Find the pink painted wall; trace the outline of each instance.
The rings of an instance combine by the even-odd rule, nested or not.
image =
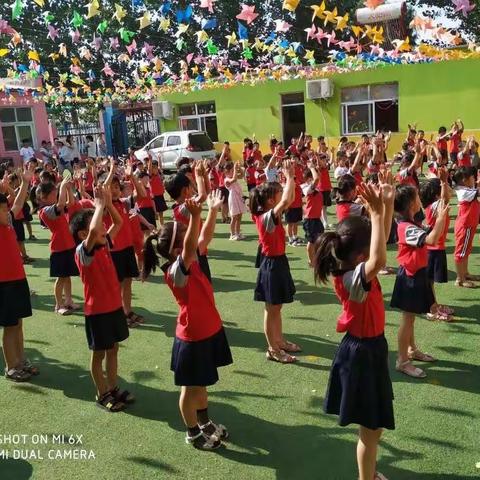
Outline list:
[[[14,101],[12,101],[12,94],[7,95],[0,91],[0,108],[28,107],[32,108],[32,116],[34,125],[33,146],[37,152],[43,140],[52,141],[56,133],[55,128],[50,127],[45,103],[34,98],[30,95],[20,95],[17,93],[13,93]],[[20,160],[20,156],[18,150],[12,151],[6,151],[5,149],[0,121],[0,158],[13,158],[16,163]]]

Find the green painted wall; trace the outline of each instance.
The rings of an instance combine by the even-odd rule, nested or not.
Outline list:
[[[467,130],[480,129],[480,119],[478,113],[480,102],[480,60],[471,59],[427,64],[401,65],[336,75],[332,77],[335,87],[335,96],[326,102],[322,102],[326,123],[325,131],[321,104],[306,100],[305,105],[307,132],[315,136],[323,134],[331,138],[336,138],[341,134],[340,93],[344,87],[393,82],[399,82],[399,122],[401,131],[405,133],[408,123],[417,123],[419,127],[428,132],[436,132],[441,124],[449,126],[453,120],[460,117],[464,120]],[[241,142],[244,137],[255,135],[265,145],[271,133],[281,138],[282,128],[280,94],[305,91],[305,80],[291,80],[282,82],[271,81],[253,86],[241,85],[237,87],[213,89],[186,94],[171,94],[161,98],[176,104],[210,101],[216,101],[218,133],[221,141],[228,140],[234,144]],[[164,131],[178,129],[178,123],[176,119],[169,121],[164,121],[162,126]],[[396,149],[404,137],[404,133],[395,136],[391,147]]]

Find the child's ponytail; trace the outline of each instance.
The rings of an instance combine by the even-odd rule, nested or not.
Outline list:
[[[263,209],[261,203],[261,196],[260,192],[259,187],[253,188],[250,193],[249,206],[252,215],[257,216],[261,214]]]
[[[142,274],[142,279],[146,279],[153,271],[154,273],[159,264],[159,260],[156,249],[153,245],[154,241],[158,243],[158,234],[151,234],[145,241],[143,250],[143,254],[144,260]]]
[[[337,257],[335,252],[339,247],[342,238],[335,232],[326,232],[318,238],[315,244],[314,273],[315,281],[319,281],[322,283],[327,283],[328,277],[333,273],[338,270],[339,266]]]
[[[266,212],[265,206],[268,200],[274,197],[277,193],[282,191],[281,185],[277,182],[268,182],[264,184],[256,187],[250,193],[249,207],[252,215],[255,216],[261,215]]]

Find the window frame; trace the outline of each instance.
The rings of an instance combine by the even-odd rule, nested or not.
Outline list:
[[[169,135],[167,138],[166,145],[165,143],[165,148],[170,147],[176,147],[181,146],[182,142],[181,136],[179,135]],[[178,143],[173,144],[169,144],[170,140],[171,139],[177,139],[178,141]]]
[[[15,150],[8,150],[4,142],[5,152],[15,152],[19,151],[22,147],[22,137],[19,133],[19,128],[24,127],[30,127],[31,136],[32,148],[36,149],[37,147],[36,134],[35,125],[32,107],[2,107],[2,108],[14,110],[15,118],[15,122],[4,122],[0,121],[0,128],[7,127],[13,127],[15,130],[15,132],[17,147]],[[30,110],[32,121],[18,121],[17,112],[18,109],[28,109]],[[2,132],[2,139],[3,137],[3,130]]]
[[[398,102],[399,98],[398,90],[399,84],[398,82],[389,82],[385,83],[380,83],[374,84],[353,86],[344,88],[355,88],[366,87],[368,90],[368,100],[345,102],[341,100],[341,131],[343,136],[355,136],[367,134],[375,134],[376,119],[375,104],[382,102]],[[357,105],[368,105],[369,109],[369,124],[370,130],[358,132],[350,132],[348,126],[348,107]],[[381,86],[384,85],[395,85],[397,88],[397,94],[395,98],[390,97],[388,98],[385,97],[372,99],[371,91],[372,87]]]
[[[186,104],[185,105],[195,105],[195,115],[178,115],[178,123],[180,131],[189,131],[189,129],[184,129],[182,124],[182,120],[197,120],[198,130],[199,131],[207,132],[206,127],[206,118],[214,118],[217,120],[216,101],[207,101],[203,102],[199,102]],[[199,105],[204,105],[206,104],[213,104],[215,109],[215,113],[201,114],[198,109]],[[218,123],[217,125],[217,132],[218,130]],[[179,111],[181,107],[180,104]]]

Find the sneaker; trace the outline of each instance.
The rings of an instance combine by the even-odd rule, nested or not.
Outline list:
[[[237,236],[237,239],[240,240],[245,240],[246,238],[247,237],[240,232]]]
[[[303,239],[297,237],[297,239],[296,237],[294,241],[296,245],[297,246],[304,246],[306,245]]]
[[[291,246],[296,247],[297,245],[294,239],[290,239],[288,242],[288,245]]]
[[[210,420],[208,423],[200,427],[202,431],[211,437],[215,437],[219,440],[225,440],[229,437],[229,433],[225,426],[221,424],[216,424]]]
[[[187,434],[185,439],[186,443],[191,445],[195,448],[200,450],[204,450],[209,451],[217,449],[222,445],[221,441],[216,438],[218,437],[209,436],[201,431],[200,433],[193,437],[191,437]]]
[[[38,238],[34,235],[30,235],[32,236],[29,236],[29,240],[36,241],[37,239]]]
[[[231,235],[229,239],[231,241],[235,241],[239,240],[239,239],[237,235]]]

